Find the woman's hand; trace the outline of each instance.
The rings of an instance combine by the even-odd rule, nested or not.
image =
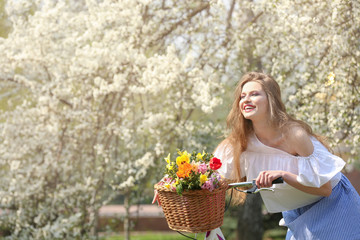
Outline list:
[[[282,177],[285,182],[291,186],[297,189],[310,194],[327,197],[332,193],[332,187],[330,181],[322,185],[320,188],[312,187],[305,186],[298,182],[297,179],[297,175],[294,174],[289,172],[284,171],[268,170],[269,171],[264,171],[260,172],[260,173],[256,179],[256,184],[258,188],[271,187],[272,185],[272,181],[273,181],[279,177]]]
[[[260,172],[260,173],[256,179],[256,184],[258,188],[267,188],[272,186],[273,185],[272,182],[276,179],[284,176],[284,171],[272,171],[268,170],[270,171],[264,171]]]
[[[152,201],[152,203],[153,205],[156,201],[158,204],[158,206],[162,206],[161,205],[159,197],[157,190],[154,190],[154,197]]]

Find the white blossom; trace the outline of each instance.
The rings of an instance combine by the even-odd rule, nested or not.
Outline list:
[[[94,221],[95,211],[116,194],[129,190],[148,178],[150,170],[160,173],[155,166],[162,155],[177,148],[185,148],[189,151],[215,147],[217,139],[224,131],[227,108],[236,85],[244,72],[256,70],[272,74],[280,83],[284,100],[290,113],[309,123],[317,133],[326,135],[333,146],[340,146],[350,154],[350,159],[357,161],[359,155],[358,144],[360,134],[359,113],[359,37],[360,7],[358,1],[288,1],[282,0],[234,2],[234,11],[230,12],[229,1],[113,1],[109,0],[97,1],[74,0],[66,1],[43,0],[23,1],[7,1],[6,9],[12,29],[6,38],[0,38],[0,87],[1,114],[0,119],[0,196],[1,208],[8,212],[0,222],[11,229],[13,240],[32,236],[37,239],[66,238],[87,238]],[[329,73],[335,74],[333,83],[326,85]],[[109,196],[106,190],[109,186],[115,191]]]

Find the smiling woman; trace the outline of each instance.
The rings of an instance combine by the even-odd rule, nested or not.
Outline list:
[[[295,119],[288,114],[281,98],[280,88],[276,81],[270,76],[262,73],[251,72],[243,76],[236,90],[232,109],[227,117],[227,124],[231,131],[229,135],[217,148],[213,155],[223,160],[223,165],[218,171],[226,177],[239,182],[245,176],[249,182],[254,179],[258,188],[264,188],[271,187],[273,181],[279,177],[283,178],[285,184],[276,185],[273,192],[260,192],[265,205],[269,212],[282,212],[283,216],[282,225],[288,227],[287,240],[302,239],[344,239],[351,240],[360,239],[360,230],[357,225],[360,220],[360,197],[348,180],[341,172],[346,163],[342,159],[330,153],[320,136],[313,133],[311,127],[305,122]]]

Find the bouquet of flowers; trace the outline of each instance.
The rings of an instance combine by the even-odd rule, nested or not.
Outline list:
[[[222,178],[217,170],[222,166],[221,160],[215,157],[211,154],[204,151],[200,153],[195,152],[189,153],[186,151],[182,151],[178,150],[176,160],[172,162],[170,153],[165,159],[167,164],[165,170],[165,176],[159,183],[160,186],[164,186],[167,188],[177,192],[181,196],[184,190],[190,190],[205,189],[212,191],[220,186]]]

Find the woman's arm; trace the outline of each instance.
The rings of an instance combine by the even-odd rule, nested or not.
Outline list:
[[[279,177],[282,177],[286,183],[297,189],[307,193],[316,195],[325,196],[329,196],[332,191],[332,187],[330,181],[324,184],[320,188],[314,187],[309,187],[303,185],[297,181],[297,175],[286,171],[264,171],[259,174],[256,180],[257,187],[270,187],[273,180]],[[289,134],[287,134],[286,140],[292,148],[291,150],[297,154],[297,155],[305,157],[313,154],[314,148],[310,137],[305,130],[299,127],[296,127],[291,129]]]
[[[297,181],[297,175],[294,174],[289,172],[283,171],[264,171],[259,174],[259,175],[256,180],[256,184],[259,188],[266,187],[271,187],[272,185],[272,181],[279,177],[282,177],[285,182],[295,188],[304,192],[315,195],[324,196],[326,197],[331,195],[332,190],[330,181],[324,184],[319,188],[304,186]]]

